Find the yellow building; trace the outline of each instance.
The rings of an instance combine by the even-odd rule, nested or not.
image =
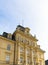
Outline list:
[[[20,25],[18,25],[14,33],[13,34],[4,32],[1,36],[0,34],[0,65],[45,65],[44,57],[44,53],[46,51],[43,51],[40,47],[40,45],[37,45],[37,41],[38,41],[34,35],[33,37],[30,33],[30,30],[27,26],[26,28]]]

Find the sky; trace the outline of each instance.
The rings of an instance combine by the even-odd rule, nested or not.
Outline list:
[[[42,46],[41,47],[41,49],[45,50],[45,54],[44,57],[45,55],[45,60],[47,60],[48,58],[48,0],[0,0],[0,34],[2,34],[4,32],[13,33],[15,30],[18,24],[19,26],[19,24],[25,27],[29,27],[30,28],[30,32],[32,35],[36,35],[36,36],[38,40],[38,45]]]

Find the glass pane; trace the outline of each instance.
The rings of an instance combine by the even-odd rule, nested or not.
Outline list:
[[[10,56],[8,54],[6,57],[6,63],[9,63],[10,59]]]

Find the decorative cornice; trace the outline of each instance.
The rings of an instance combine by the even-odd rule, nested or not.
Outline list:
[[[30,34],[26,34],[23,32],[19,30],[18,30],[14,32],[16,33],[15,34],[19,33],[20,34],[27,37],[28,38],[35,41],[39,41],[31,35]]]

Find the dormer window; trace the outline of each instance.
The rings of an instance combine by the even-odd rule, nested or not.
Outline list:
[[[12,35],[9,33],[7,37],[8,39],[12,39]]]

